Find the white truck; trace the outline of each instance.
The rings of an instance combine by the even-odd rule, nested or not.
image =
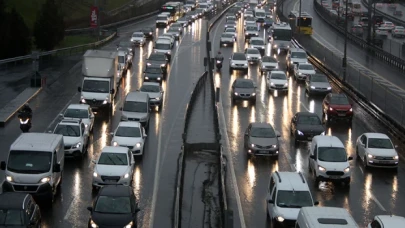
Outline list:
[[[119,76],[118,73],[119,65],[117,52],[113,51],[95,50],[87,50],[83,57],[82,72],[83,78],[82,87],[78,87],[78,90],[81,94],[80,103],[90,105],[93,110],[103,110],[110,114],[113,108],[113,103],[118,87]]]

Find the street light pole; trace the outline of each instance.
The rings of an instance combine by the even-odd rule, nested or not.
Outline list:
[[[298,37],[300,41],[301,31],[301,22],[302,18],[301,20],[302,10],[302,0],[300,0],[299,3],[299,17],[297,21],[298,29]]]
[[[344,55],[342,60],[343,74],[343,81],[346,81],[347,65],[347,44],[348,26],[348,0],[346,0],[345,11],[345,31],[344,48]]]

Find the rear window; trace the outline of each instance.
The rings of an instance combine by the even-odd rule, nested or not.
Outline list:
[[[245,54],[240,53],[236,53],[233,55],[233,59],[236,60],[246,60],[246,58]]]
[[[319,218],[317,219],[320,224],[331,225],[346,225],[349,223],[344,219],[328,218]]]

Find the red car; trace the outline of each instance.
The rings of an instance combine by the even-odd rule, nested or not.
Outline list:
[[[352,104],[349,100],[347,96],[345,94],[335,93],[331,93],[327,95],[326,96],[323,101],[323,116],[325,120],[329,123],[332,121],[339,120],[346,120],[351,123],[353,117],[353,113]]]

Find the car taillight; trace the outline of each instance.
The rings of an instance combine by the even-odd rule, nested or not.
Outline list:
[[[398,32],[398,30],[394,30],[394,32]]]

